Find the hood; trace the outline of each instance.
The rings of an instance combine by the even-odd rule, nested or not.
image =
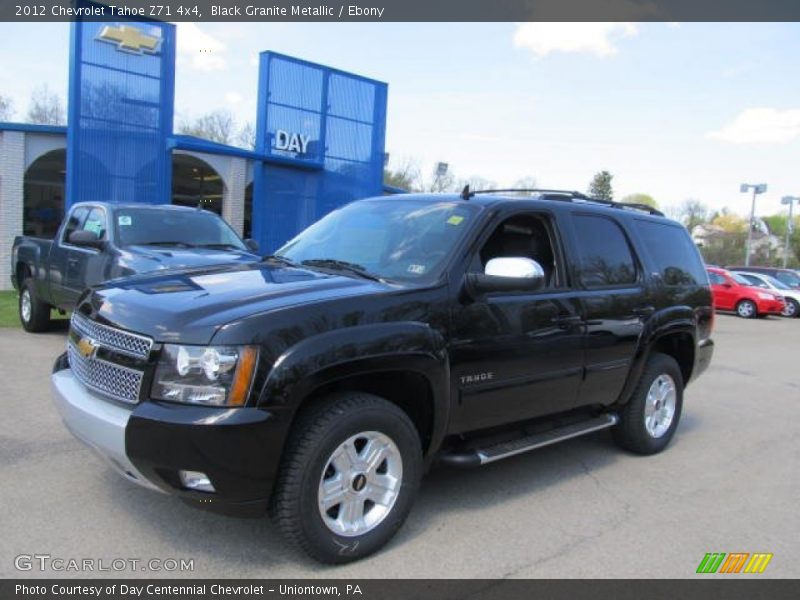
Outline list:
[[[391,285],[369,280],[328,274],[301,268],[253,263],[247,265],[218,267],[148,274],[116,281],[92,290],[89,300],[93,314],[121,328],[150,336],[160,342],[178,341],[189,344],[206,344],[222,325],[256,314],[279,310],[287,307],[392,290]]]
[[[198,267],[236,263],[246,263],[258,261],[259,257],[246,251],[229,249],[197,248],[163,247],[133,245],[125,248],[121,254],[121,262],[127,267],[138,273],[141,273],[165,269]]]

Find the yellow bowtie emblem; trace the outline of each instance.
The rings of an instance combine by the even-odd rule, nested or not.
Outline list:
[[[98,37],[99,40],[110,43],[115,44],[118,50],[136,54],[156,54],[159,49],[161,41],[160,37],[146,34],[140,29],[136,27],[127,25],[115,26],[106,25],[102,27]]]

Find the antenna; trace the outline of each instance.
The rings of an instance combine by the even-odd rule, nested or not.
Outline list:
[[[463,189],[460,195],[463,200],[469,200],[470,198],[473,194],[474,193],[470,192],[470,188],[469,184],[466,184]]]

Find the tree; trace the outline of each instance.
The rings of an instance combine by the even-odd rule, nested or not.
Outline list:
[[[64,125],[66,122],[66,114],[64,105],[61,99],[56,93],[51,91],[48,86],[45,84],[36,88],[32,94],[27,116],[27,121],[34,124],[55,125]]]
[[[635,193],[624,197],[622,200],[623,203],[639,204],[648,206],[652,208],[657,209],[658,205],[654,198],[648,194],[640,193]]]
[[[9,121],[12,117],[14,113],[13,102],[11,98],[6,96],[0,95],[0,122],[5,121]]]
[[[206,139],[215,142],[225,144],[231,144],[233,140],[236,130],[236,124],[233,114],[227,110],[215,110],[204,115],[192,121],[184,119],[180,122],[178,129],[179,133]]]
[[[599,199],[609,201],[613,200],[613,193],[612,182],[613,176],[608,171],[604,170],[597,173],[592,180],[588,190],[589,196]]]
[[[420,168],[417,160],[407,157],[403,157],[395,169],[385,168],[383,180],[384,184],[402,189],[408,191],[418,191],[421,187],[420,180]]]
[[[255,127],[251,121],[247,121],[238,132],[236,136],[236,141],[238,146],[251,150],[255,150],[256,136]]]
[[[472,176],[466,179],[461,179],[456,183],[454,185],[455,191],[460,191],[464,189],[464,187],[468,185],[471,191],[498,189],[497,183],[479,176]]]
[[[723,209],[711,222],[712,225],[727,233],[747,233],[748,221],[740,216],[730,212],[726,209]]]
[[[678,209],[678,213],[676,217],[687,229],[690,233],[698,225],[708,222],[709,218],[709,212],[708,207],[699,200],[695,199],[687,199],[682,203]]]
[[[510,187],[514,189],[525,190],[537,189],[537,179],[532,176],[524,176],[514,181],[514,182]],[[519,195],[529,196],[533,194],[533,192],[518,192]]]

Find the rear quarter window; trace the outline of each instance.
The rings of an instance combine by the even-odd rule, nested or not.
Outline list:
[[[635,227],[648,253],[653,261],[664,283],[671,286],[688,285],[705,285],[708,281],[708,277],[702,258],[685,228],[679,225],[639,219],[635,219]]]

